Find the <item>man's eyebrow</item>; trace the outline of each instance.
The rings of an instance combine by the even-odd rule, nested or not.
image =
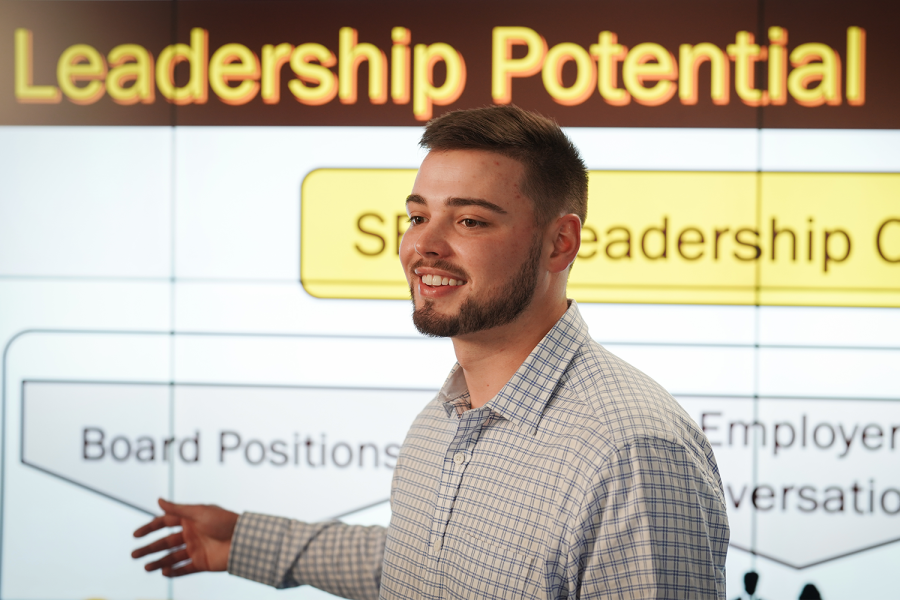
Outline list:
[[[451,198],[446,201],[446,205],[449,207],[454,207],[477,206],[499,214],[507,214],[507,211],[501,207],[493,203],[483,199],[461,198]]]
[[[463,198],[454,197],[447,200],[445,204],[449,207],[455,207],[478,206],[499,214],[507,214],[507,211],[498,205],[483,199]],[[405,201],[408,206],[410,203],[423,205],[427,205],[426,199],[417,194],[410,194]]]

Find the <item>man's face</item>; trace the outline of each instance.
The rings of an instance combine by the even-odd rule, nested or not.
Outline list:
[[[506,324],[514,320],[531,302],[538,280],[542,251],[542,233],[536,228],[532,202],[521,190],[524,168],[518,161],[490,152],[471,150],[430,152],[422,164],[406,207],[412,222],[401,243],[400,256],[410,286],[414,309],[413,320],[419,331],[427,335],[451,337],[473,333]]]

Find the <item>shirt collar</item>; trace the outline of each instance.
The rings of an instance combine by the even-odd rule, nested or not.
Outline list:
[[[496,413],[508,419],[531,434],[535,432],[545,407],[577,350],[589,339],[587,326],[580,314],[575,301],[571,300],[568,309],[530,354],[512,377],[486,406]],[[439,394],[448,415],[456,416],[456,402],[468,393],[462,369],[457,363],[450,372]]]
[[[463,371],[457,362],[450,372],[438,394],[438,398],[443,404],[448,416],[460,416],[461,411],[459,406],[463,405],[467,407],[471,407],[468,397],[468,391]]]

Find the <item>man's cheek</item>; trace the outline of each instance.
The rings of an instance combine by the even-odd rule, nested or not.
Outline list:
[[[411,263],[414,245],[410,238],[411,238],[411,234],[407,231],[401,239],[398,248],[398,252],[401,264],[408,281],[410,280],[409,267]]]

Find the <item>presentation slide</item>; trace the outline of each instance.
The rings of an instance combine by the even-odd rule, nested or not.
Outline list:
[[[388,525],[392,474],[406,431],[456,363],[450,340],[422,337],[411,324],[410,292],[397,255],[408,222],[404,204],[425,153],[417,144],[425,121],[451,110],[509,103],[555,118],[579,149],[589,170],[589,208],[568,289],[598,342],[661,383],[701,427],[717,454],[731,533],[727,562],[727,598],[797,599],[810,584],[827,600],[898,597],[893,573],[900,562],[900,110],[900,46],[895,35],[900,9],[888,2],[661,1],[243,2],[100,1],[0,3],[0,345],[2,352],[0,496],[0,600],[240,600],[247,598],[332,598],[311,587],[279,591],[218,572],[168,580],[132,559],[133,531],[158,513],[157,498],[319,521]]]

